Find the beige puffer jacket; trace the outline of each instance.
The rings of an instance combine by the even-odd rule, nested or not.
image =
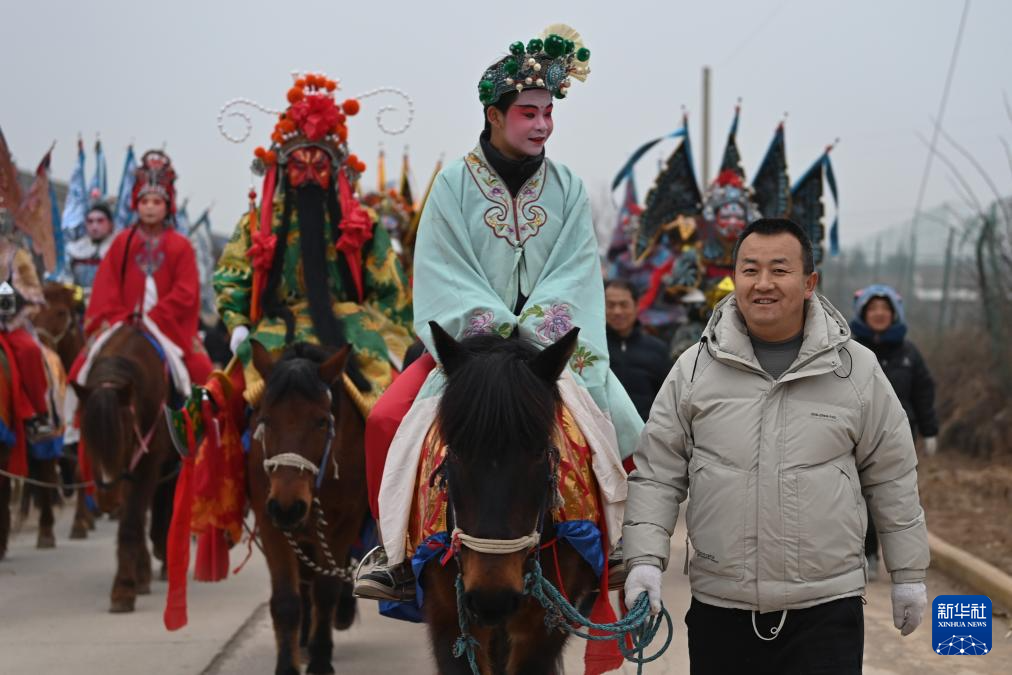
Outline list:
[[[867,578],[863,550],[868,501],[879,534],[885,562],[894,583],[922,581],[929,561],[926,529],[916,483],[916,456],[906,415],[871,351],[851,340],[847,322],[828,301],[817,295],[807,303],[803,342],[797,359],[776,381],[760,368],[733,295],[717,306],[700,342],[680,356],[655,401],[635,454],[636,469],[630,476],[623,532],[625,557],[629,564],[652,563],[666,568],[679,505],[691,494],[686,520],[692,548],[690,579],[693,596],[715,606],[766,611],[802,608],[862,593]]]

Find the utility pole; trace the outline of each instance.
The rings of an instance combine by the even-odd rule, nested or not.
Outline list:
[[[708,187],[710,175],[710,66],[704,66],[702,76],[702,179],[701,183],[704,190]]]
[[[949,300],[949,290],[955,233],[955,229],[950,226],[945,256],[942,289],[942,294],[938,318],[936,334],[938,339],[941,339],[943,333]]]

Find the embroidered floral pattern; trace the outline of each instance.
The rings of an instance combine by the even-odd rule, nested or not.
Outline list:
[[[497,237],[522,246],[528,239],[536,235],[547,221],[547,214],[544,208],[536,204],[542,193],[545,181],[546,167],[544,161],[535,173],[524,185],[516,199],[512,198],[508,190],[497,175],[489,166],[476,149],[465,157],[465,163],[473,179],[485,198],[494,204],[484,212],[483,219]]]
[[[579,374],[582,375],[585,368],[592,367],[601,358],[594,354],[588,349],[582,345],[579,345],[570,360],[570,367]]]
[[[474,311],[467,321],[467,326],[463,333],[464,338],[479,335],[496,334],[504,338],[510,337],[513,331],[513,325],[507,322],[496,325],[494,313],[492,310],[485,310],[479,309]]]
[[[566,303],[554,303],[548,306],[536,305],[528,307],[521,315],[519,319],[521,323],[527,319],[533,317],[541,319],[535,331],[536,337],[542,342],[548,344],[555,342],[573,328],[572,316],[570,306]]]

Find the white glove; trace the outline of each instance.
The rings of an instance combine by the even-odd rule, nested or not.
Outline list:
[[[926,586],[922,581],[912,583],[897,583],[893,585],[891,594],[894,626],[901,631],[901,635],[906,636],[912,633],[921,623],[927,604]]]
[[[249,328],[244,325],[240,325],[233,330],[230,339],[230,349],[234,355],[235,354],[239,346],[246,340],[249,335]]]
[[[924,439],[924,445],[925,451],[928,456],[932,456],[935,455],[938,449],[937,437],[933,436]]]
[[[638,564],[629,571],[625,584],[625,602],[628,609],[632,609],[641,593],[647,593],[650,604],[651,614],[655,615],[661,611],[661,580],[662,572],[660,568],[650,564]]]

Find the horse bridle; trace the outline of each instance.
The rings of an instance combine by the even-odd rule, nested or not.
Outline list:
[[[70,312],[63,327],[56,335],[51,333],[45,328],[37,326],[35,328],[36,333],[41,337],[50,341],[53,349],[56,349],[60,342],[69,332],[74,323],[75,319],[74,314]]]
[[[138,423],[138,416],[135,405],[132,401],[128,408],[131,414],[134,436],[138,444],[132,455],[127,469],[109,483],[98,477],[95,478],[95,485],[100,489],[106,490],[110,489],[123,480],[132,480],[134,471],[142,458],[150,452],[150,443],[154,436],[161,420],[160,414],[156,414],[150,427],[146,433],[142,435]],[[110,382],[103,382],[98,387],[104,389],[116,389],[117,385]],[[159,411],[165,407],[166,398],[158,406]]]
[[[450,553],[457,559],[458,567],[462,568],[459,556],[461,548],[465,547],[479,553],[494,555],[505,555],[527,550],[528,554],[540,550],[540,544],[543,534],[546,515],[550,509],[558,490],[558,467],[560,460],[558,447],[550,446],[547,451],[548,457],[548,485],[539,510],[535,526],[531,533],[512,539],[502,539],[477,537],[467,534],[458,526],[456,512],[452,499],[445,463],[445,459],[433,474],[430,483],[434,480],[437,474],[441,476],[447,497],[446,506],[447,525],[453,524],[450,536]]]
[[[324,470],[328,463],[328,459],[332,459],[335,479],[339,478],[339,468],[336,455],[332,457],[332,444],[336,434],[335,427],[335,419],[331,409],[333,397],[329,389],[327,389],[328,401],[328,428],[325,442],[322,463],[318,466],[303,455],[292,452],[284,452],[268,457],[268,451],[265,441],[265,425],[263,421],[259,422],[253,434],[253,438],[262,444],[265,459],[263,463],[264,470],[269,475],[279,467],[286,467],[309,472],[315,476],[315,491],[319,492],[325,475]]]

